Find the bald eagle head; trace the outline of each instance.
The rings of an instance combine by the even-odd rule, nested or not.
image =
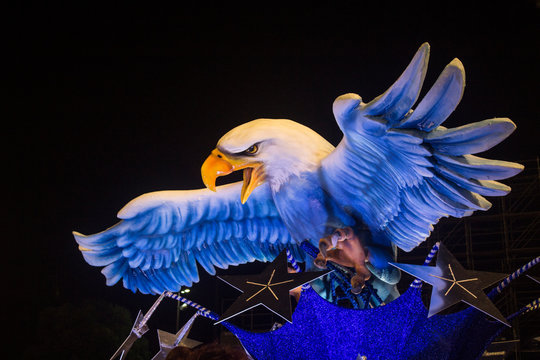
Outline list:
[[[241,125],[229,131],[218,142],[217,146],[206,160],[201,169],[203,181],[209,189],[215,191],[215,182],[217,177],[226,175],[238,170],[243,170],[243,185],[241,193],[241,200],[244,204],[253,190],[266,181],[270,184],[271,188],[275,191],[292,176],[297,176],[306,171],[313,171],[320,165],[320,161],[335,148],[316,132],[305,126],[290,120],[282,119],[257,119]]]

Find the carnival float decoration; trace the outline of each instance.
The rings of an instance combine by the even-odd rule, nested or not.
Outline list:
[[[473,155],[491,149],[515,130],[514,122],[506,118],[495,118],[448,129],[441,125],[456,108],[463,95],[465,78],[463,64],[456,58],[448,64],[425,96],[417,103],[427,69],[430,48],[427,42],[420,47],[403,73],[383,94],[365,104],[357,93],[341,95],[333,102],[333,114],[344,136],[336,148],[308,127],[287,119],[257,119],[234,128],[223,136],[202,166],[201,173],[206,189],[158,191],[141,195],[128,203],[118,214],[120,221],[115,225],[92,236],[73,232],[83,256],[90,265],[100,267],[110,287],[120,281],[130,291],[176,298],[196,307],[199,313],[229,328],[255,359],[320,359],[429,358],[441,348],[440,358],[476,358],[502,327],[510,325],[509,319],[502,315],[484,292],[487,287],[519,275],[467,272],[441,244],[429,255],[424,266],[395,263],[397,248],[409,252],[426,240],[440,218],[450,216],[460,218],[491,207],[485,196],[505,196],[511,188],[497,181],[514,176],[524,168],[520,164],[483,158]],[[176,294],[181,288],[199,281],[197,263],[211,275],[216,275],[216,269],[256,261],[270,263],[263,273],[253,277],[221,277],[242,292],[243,299],[221,316]],[[252,334],[229,324],[226,320],[257,304],[264,304],[284,318],[284,325],[265,334]],[[398,268],[434,286],[429,313],[419,298],[419,279],[401,296],[395,287],[401,278]],[[243,181],[216,187],[216,178],[243,170]],[[439,315],[440,310],[462,301],[472,306],[466,310],[452,315]],[[296,311],[291,314],[288,290],[303,285]],[[435,267],[426,266],[438,248],[440,252]],[[535,258],[519,274],[539,261]],[[343,298],[349,302],[347,307],[338,305]],[[465,343],[474,351],[467,357]],[[287,272],[287,259],[293,271]],[[472,327],[483,330],[473,334]],[[303,271],[297,263],[305,263]],[[449,355],[449,346],[456,350]]]

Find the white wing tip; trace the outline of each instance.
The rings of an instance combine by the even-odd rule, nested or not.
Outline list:
[[[425,59],[425,63],[427,63],[430,53],[430,45],[428,42],[424,42],[419,48],[417,51],[417,54],[423,56]]]
[[[118,219],[129,219],[134,217],[142,211],[161,205],[167,197],[170,191],[156,191],[143,194],[133,199],[127,203],[124,207],[120,209],[117,215]]]
[[[447,66],[450,66],[459,68],[464,69],[464,66],[462,62],[458,58],[454,58]]]

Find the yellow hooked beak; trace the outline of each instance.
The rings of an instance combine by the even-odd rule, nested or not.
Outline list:
[[[202,179],[206,187],[212,191],[216,191],[216,185],[215,185],[217,177],[228,175],[235,171],[243,169],[243,184],[241,192],[241,201],[243,205],[246,202],[253,190],[264,182],[264,173],[262,163],[255,161],[247,157],[240,157],[236,158],[228,157],[217,149],[214,149],[202,165],[201,170]]]

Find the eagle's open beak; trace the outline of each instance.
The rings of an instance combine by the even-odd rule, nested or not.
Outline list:
[[[212,191],[216,191],[216,185],[215,185],[217,177],[224,176],[238,170],[244,170],[243,175],[243,184],[241,192],[241,200],[242,204],[246,202],[253,190],[264,182],[264,173],[262,164],[245,157],[228,157],[217,149],[214,149],[208,158],[206,159],[201,168],[201,173],[203,181],[206,187]]]

